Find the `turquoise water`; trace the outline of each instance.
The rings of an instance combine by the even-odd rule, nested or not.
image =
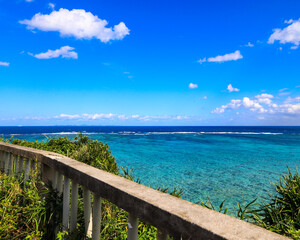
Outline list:
[[[227,135],[213,135],[174,134],[170,135],[120,136],[111,135],[95,136],[92,137],[108,143],[119,164],[134,168],[134,174],[142,179],[142,183],[146,185],[151,184],[152,186],[163,185],[167,187],[175,187],[184,189],[184,198],[194,202],[205,200],[209,197],[213,203],[219,204],[225,199],[228,204],[235,205],[237,201],[249,201],[259,196],[264,196],[271,191],[269,181],[275,181],[286,169],[287,164],[293,169],[300,161],[300,151],[299,138],[295,139],[291,137],[289,143],[287,136],[277,135],[241,135],[237,136]]]
[[[205,201],[209,197],[212,202],[217,205],[226,200],[227,206],[232,207],[238,202],[248,202],[258,197],[263,198],[273,191],[270,182],[277,181],[281,174],[287,171],[287,165],[294,171],[300,162],[300,138],[299,127],[292,131],[268,129],[259,130],[247,129],[235,131],[222,128],[218,131],[199,130],[186,132],[170,131],[125,131],[94,131],[86,132],[91,138],[100,140],[108,144],[119,165],[132,168],[135,176],[140,178],[144,185],[175,187],[183,189],[184,193],[183,198],[193,202]],[[46,137],[40,133],[33,133],[27,134],[21,133],[14,138],[33,140],[37,139],[41,141]],[[60,132],[61,135],[70,137],[74,136],[74,132]],[[47,133],[49,137],[58,133]]]

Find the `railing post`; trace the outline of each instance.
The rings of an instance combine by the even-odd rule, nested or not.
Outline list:
[[[4,172],[7,176],[9,172],[9,153],[6,153],[5,151],[4,156]]]
[[[32,159],[31,162],[30,166],[31,164],[31,169],[35,174],[36,171],[37,161],[34,159]]]
[[[87,237],[91,237],[92,231],[92,224],[91,207],[91,197],[90,192],[87,188],[83,187],[83,195],[84,211],[85,229],[85,233]]]
[[[138,218],[133,215],[130,212],[128,215],[128,240],[138,240]]]
[[[63,181],[63,175],[62,174],[58,172],[57,181],[57,185],[56,183],[57,190],[59,193],[60,195],[62,193]]]
[[[24,157],[20,156],[18,158],[18,170],[17,174],[22,174],[23,170],[23,158]]]
[[[78,205],[78,183],[77,183],[74,181],[72,181],[71,199],[71,210],[70,227],[70,231],[72,232],[76,229],[77,225],[77,221]]]
[[[58,177],[58,173],[54,168],[53,173],[53,178],[52,185],[53,189],[56,189],[57,185]]]
[[[1,152],[1,156],[2,168],[1,168],[3,172],[4,173],[5,173],[5,169],[6,159],[6,152]]]
[[[94,193],[93,210],[93,220],[92,225],[93,223],[92,232],[92,240],[100,240],[101,224],[101,198],[99,195],[95,194]]]
[[[15,165],[14,170],[14,174],[17,175],[19,170],[18,171],[19,165],[19,156],[17,155],[18,156],[14,156],[13,160],[14,158],[14,167]]]
[[[4,167],[4,158],[3,153],[4,152],[0,151],[0,171],[3,171]]]
[[[167,234],[164,232],[158,229],[157,230],[157,240],[167,240],[168,238],[168,234]]]
[[[29,177],[30,167],[30,160],[29,159],[25,159],[25,171],[24,182],[24,186],[27,181]]]
[[[41,173],[42,177],[42,181],[46,183],[52,183],[53,185],[53,179],[54,181],[53,176],[54,174],[53,173],[55,170],[46,164],[43,163],[42,162],[38,168],[41,169],[37,172]]]
[[[62,217],[63,228],[64,230],[68,230],[69,224],[69,219],[70,195],[70,179],[66,177],[64,177],[64,183],[63,200],[63,219]]]
[[[4,172],[5,160],[5,152],[1,151],[0,154],[0,169],[3,173]]]
[[[13,154],[9,153],[8,157],[9,161],[9,167],[8,165],[9,175],[11,175],[13,174],[14,162],[14,158]]]

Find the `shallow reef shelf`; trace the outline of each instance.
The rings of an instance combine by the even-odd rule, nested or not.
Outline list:
[[[101,212],[101,199],[103,198],[113,203],[129,213],[128,222],[128,240],[138,240],[138,219],[154,226],[158,229],[157,239],[164,240],[171,236],[175,239],[188,239],[199,240],[204,239],[219,240],[223,239],[242,240],[259,240],[283,240],[288,238],[282,236],[238,219],[200,206],[155,190],[113,174],[100,170],[75,160],[56,153],[19,146],[7,143],[0,143],[0,166],[1,170],[10,175],[24,173],[25,181],[29,176],[30,169],[38,168],[41,173],[43,182],[51,182],[52,186],[60,192],[63,196],[63,213],[62,224],[65,230],[73,231],[76,227],[77,220],[78,200],[78,191],[79,185],[83,187],[84,213],[86,235],[90,237],[94,240],[100,240]],[[91,194],[95,195],[91,203]]]

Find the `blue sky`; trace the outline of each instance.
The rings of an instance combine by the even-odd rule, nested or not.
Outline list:
[[[300,42],[300,1],[129,1],[84,1],[0,0],[0,92],[1,98],[0,125],[165,125],[300,125],[300,87],[299,64],[300,50],[298,46]]]

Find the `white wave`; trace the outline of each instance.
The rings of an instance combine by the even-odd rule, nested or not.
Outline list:
[[[253,134],[258,135],[264,134],[275,135],[284,134],[282,133],[263,132],[205,132],[201,131],[203,132],[152,132],[144,133],[148,135],[155,134],[236,134],[245,135],[249,135]]]
[[[280,133],[264,132],[200,132],[203,134],[232,134],[247,135],[259,135],[264,134],[275,135],[279,135],[284,133]]]
[[[81,132],[77,132],[73,131],[74,132],[63,132],[47,133],[41,133],[41,135],[76,135],[80,133]],[[102,133],[92,132],[82,132],[83,135],[89,135],[100,134]]]
[[[188,134],[194,134],[196,135],[209,134],[224,135],[228,134],[237,135],[280,135],[284,133],[261,132],[203,132],[205,131],[197,132],[141,132],[127,131],[123,131],[121,132],[82,132],[84,136],[85,135],[135,135],[161,135]],[[63,132],[47,133],[43,133],[13,134],[7,134],[12,136],[25,135],[56,135],[54,136],[61,135],[76,135],[80,133],[78,132],[73,131],[71,132]]]

